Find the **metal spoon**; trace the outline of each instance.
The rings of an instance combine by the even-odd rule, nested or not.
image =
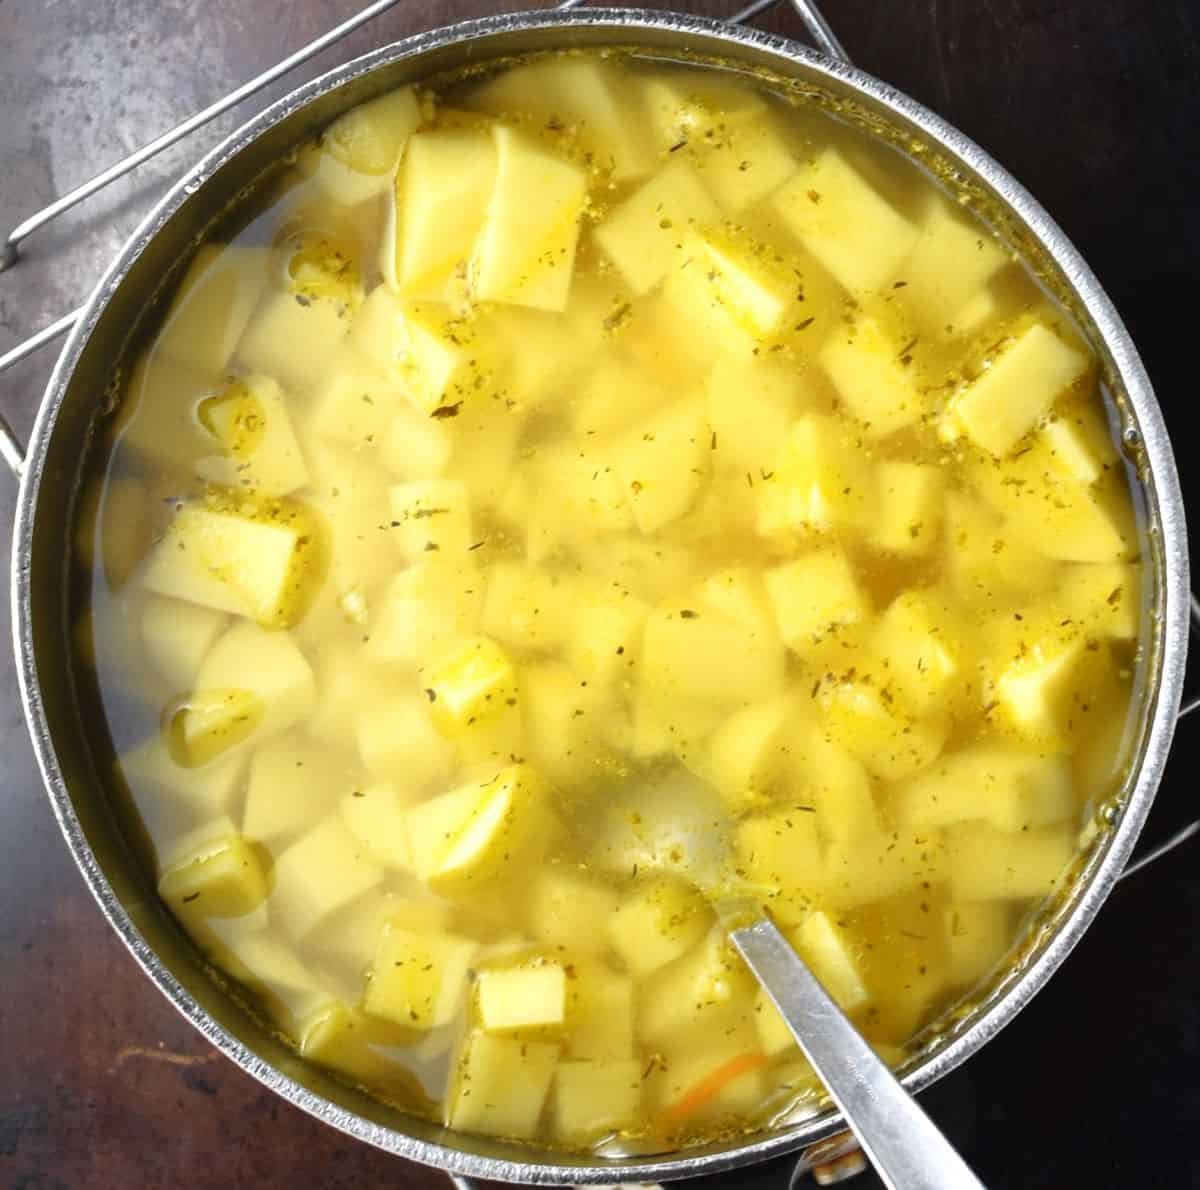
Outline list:
[[[892,1190],[985,1190],[968,1166],[834,1002],[772,921],[761,917],[752,924],[729,930],[729,937],[776,1006],[808,1060],[837,1104],[883,1182]]]

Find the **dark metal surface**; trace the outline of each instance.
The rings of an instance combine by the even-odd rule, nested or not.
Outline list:
[[[17,711],[9,701],[2,720],[9,784],[0,863],[0,1054],[0,1185],[246,1184],[336,1185],[366,1177],[423,1180],[433,1176],[357,1147],[338,1160],[347,1143],[287,1110],[227,1065],[209,1062],[194,1037],[140,978],[100,921],[67,861],[29,767]],[[845,0],[830,13],[856,58],[956,119],[1025,179],[1081,243],[1138,334],[1170,414],[1170,378],[1184,369],[1183,302],[1174,316],[1161,300],[1160,272],[1195,273],[1196,232],[1184,217],[1196,178],[1193,158],[1174,159],[1191,124],[1185,100],[1196,93],[1196,64],[1186,8],[1123,28],[1121,7],[1025,6],[1033,24],[1020,26],[1013,3],[972,4],[932,55],[928,21],[947,16],[945,4],[892,16],[890,8]],[[0,203],[15,218],[348,12],[349,5],[269,4],[114,9],[68,4],[21,12],[0,1]],[[1191,924],[1169,877],[1187,869],[1186,853],[1120,895],[1133,904],[1146,887],[1154,899],[1134,922],[1140,944],[1096,959],[1096,938],[1120,923],[1119,900],[1058,980],[1009,1033],[930,1100],[957,1086],[951,1105],[986,1105],[986,1115],[955,1138],[994,1185],[1074,1185],[1097,1159],[1092,1184],[1110,1185],[1152,1131],[1150,1116],[1098,1134],[1071,1118],[1071,1052],[1058,1041],[1076,1034],[1084,1041],[1074,1054],[1095,1053],[1096,1021],[1108,1027],[1115,1104],[1132,1115],[1131,1090],[1163,1110],[1157,1135],[1185,1134],[1197,1107],[1185,1062],[1175,1089],[1152,1065],[1132,1084],[1118,1071],[1157,1052],[1138,1040],[1122,1008],[1144,992],[1185,1057],[1196,1041],[1185,954],[1168,971],[1160,950],[1178,913]],[[95,254],[57,229],[0,282],[0,319],[14,340],[80,297],[115,244],[105,199]],[[1137,1164],[1143,1184],[1190,1185],[1186,1151],[1163,1148]],[[1053,1031],[1021,1048],[1019,1038],[1050,998],[1057,1007]],[[19,370],[4,392],[24,386],[26,418],[42,380],[34,367]],[[160,1038],[197,1066],[144,1056]],[[1060,1127],[1062,1152],[1049,1161],[1037,1129]],[[1142,984],[1114,972],[1138,961],[1148,955]],[[1007,1056],[1007,1079],[988,1076],[994,1050]],[[431,19],[429,8],[409,13],[407,29]],[[998,1162],[994,1173],[975,1155],[976,1144]],[[138,45],[128,46],[129,25],[141,23]],[[1038,1099],[1056,1086],[1054,1111]],[[1065,994],[1082,962],[1092,968]],[[217,1091],[219,1105],[194,1085],[197,1081]],[[1167,119],[1166,132],[1149,119],[1153,111]],[[158,100],[151,114],[127,109]]]

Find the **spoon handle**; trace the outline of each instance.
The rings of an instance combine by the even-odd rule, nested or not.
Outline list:
[[[752,925],[730,931],[730,938],[761,983],[844,1116],[885,1184],[893,1190],[985,1190],[980,1182],[937,1127],[911,1097],[836,1004],[772,922],[762,918]]]

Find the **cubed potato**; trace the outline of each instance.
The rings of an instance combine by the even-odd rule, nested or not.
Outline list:
[[[739,1021],[736,1026],[727,1025],[719,1032],[697,1027],[662,1046],[646,1079],[644,1097],[657,1114],[660,1127],[672,1134],[692,1132],[703,1123],[747,1118],[760,1110],[768,1093],[765,1058],[758,1049],[756,1033],[748,1021]],[[715,1082],[720,1089],[711,1090]]]
[[[301,1056],[361,1082],[367,1086],[384,1090],[392,1099],[399,1093],[415,1108],[423,1104],[423,1096],[409,1069],[386,1057],[373,1043],[377,1039],[377,1024],[357,1010],[335,1000],[311,1013],[300,1025],[297,1031]]]
[[[357,978],[361,978],[374,961],[381,935],[388,922],[423,935],[449,934],[454,911],[448,903],[436,900],[421,900],[397,896],[377,888],[367,893],[328,918],[309,940],[309,944],[323,957],[327,957]]]
[[[625,486],[638,528],[644,533],[653,533],[683,515],[697,497],[708,473],[711,435],[700,401],[677,405],[635,428],[614,446],[613,463]]]
[[[577,434],[600,438],[629,428],[634,424],[652,417],[670,403],[673,395],[653,372],[620,354],[604,352],[596,365],[571,386],[570,400],[566,410],[572,426]]]
[[[596,1140],[608,1133],[634,1127],[638,1120],[642,1100],[643,1064],[639,1058],[597,1061],[561,1061],[556,1068],[552,1094],[553,1131],[558,1140],[578,1144]]]
[[[196,407],[206,399],[220,392],[224,385],[222,375],[194,369],[169,358],[160,351],[152,350],[137,360],[131,371],[116,412],[114,435],[119,447],[156,466],[191,468],[197,459],[212,452],[215,444],[211,434],[196,417]]]
[[[866,619],[871,611],[869,597],[860,585],[848,556],[838,547],[828,547],[810,552],[767,571],[764,576],[767,594],[774,613],[780,638],[789,649],[801,657],[810,654],[827,638]]]
[[[578,959],[572,963],[573,972],[567,979],[567,1032],[566,1055],[572,1059],[605,1061],[634,1058],[634,984],[629,976],[616,973],[602,963],[588,959]]]
[[[761,1050],[769,1059],[797,1050],[797,1042],[789,1027],[767,994],[765,988],[760,987],[755,995],[754,1008],[755,1025]]]
[[[76,523],[75,548],[79,562],[90,569],[94,568],[98,558],[102,565],[104,578],[113,591],[120,589],[132,575],[153,542],[155,516],[148,487],[138,479],[113,476],[97,479],[85,489]]]
[[[922,589],[909,589],[898,595],[878,619],[870,638],[869,649],[872,660],[872,672],[883,689],[887,689],[897,708],[909,715],[924,716],[962,704],[974,686],[966,643],[967,632],[954,608],[933,592]]]
[[[899,267],[917,242],[918,229],[888,201],[847,157],[833,147],[824,150],[771,196],[769,206],[781,222],[841,285],[856,295],[877,291],[897,276]]]
[[[581,219],[587,196],[587,173],[549,151],[528,133],[497,123],[491,128],[496,157],[496,177],[471,267],[475,298],[561,312],[566,307]]]
[[[682,141],[688,144],[701,144],[726,130],[752,124],[763,117],[768,110],[765,100],[752,89],[744,87],[732,76],[706,69],[681,69],[647,75],[642,86],[642,105],[650,124],[657,152],[669,151]]]
[[[640,980],[686,953],[706,935],[712,922],[712,912],[697,888],[687,880],[665,873],[637,878],[606,924],[608,943],[635,978]]]
[[[796,158],[781,127],[769,113],[759,118],[737,122],[731,126],[726,122],[719,135],[706,142],[696,158],[696,166],[704,183],[726,215],[736,215],[764,199],[786,181],[796,169]]]
[[[690,232],[679,247],[683,281],[697,290],[699,302],[722,314],[732,324],[752,339],[762,339],[781,329],[785,319],[794,317],[801,292],[794,273],[782,260],[777,247],[741,231],[723,228]]]
[[[535,470],[536,479],[535,502],[526,515],[526,555],[532,561],[540,561],[584,533],[590,536],[631,530],[634,526],[636,495],[627,485],[625,473],[619,463],[620,448],[606,445],[597,447],[553,448],[539,452]],[[687,482],[669,470],[664,483],[680,497],[686,499]],[[655,495],[670,498],[666,490]]]
[[[205,689],[193,692],[186,699],[170,708],[168,730],[172,748],[181,763],[190,766],[203,766],[225,752],[234,750],[257,732],[264,718],[265,706],[255,691],[244,689]]]
[[[252,737],[259,741],[281,733],[308,716],[314,707],[316,695],[312,668],[292,638],[284,633],[268,631],[246,622],[239,622],[225,632],[211,648],[197,674],[193,699],[208,692],[246,692],[252,699],[257,716]],[[229,711],[203,723],[202,735],[235,728],[235,719],[246,712],[245,700],[235,700],[229,703]],[[185,747],[194,747],[185,709],[182,727]]]
[[[863,425],[866,434],[872,438],[884,438],[921,420],[928,409],[919,388],[915,367],[900,343],[876,320],[863,317],[850,326],[833,332],[819,351],[818,358],[836,390],[843,408]]]
[[[355,107],[334,121],[321,135],[322,149],[358,173],[383,179],[382,185],[386,188],[409,139],[421,123],[421,111],[415,92],[411,87],[402,87]]]
[[[564,663],[546,660],[522,665],[519,676],[525,751],[532,763],[551,780],[565,788],[576,787],[611,772],[612,758],[607,743],[619,731],[614,710],[601,691],[594,688]]]
[[[782,921],[793,922],[803,917],[812,898],[818,894],[822,883],[822,849],[815,806],[798,802],[784,808],[746,818],[737,825],[734,840],[736,863],[735,870],[739,878],[758,890],[772,915]]]
[[[944,474],[936,465],[887,460],[878,464],[875,470],[877,519],[869,537],[871,544],[887,552],[910,556],[928,556],[940,541],[943,504]]]
[[[313,432],[324,439],[358,449],[369,449],[384,440],[393,422],[407,403],[404,390],[354,350],[344,346],[332,360],[329,368],[317,384],[313,395],[311,426]],[[412,409],[410,416],[424,420],[423,415]]]
[[[781,442],[772,470],[749,474],[758,498],[758,533],[768,537],[794,531],[829,533],[837,530],[855,532],[867,525],[872,515],[873,477],[867,452],[857,434],[838,419],[820,414],[805,414],[794,422],[787,438]]]
[[[767,698],[779,692],[784,682],[785,656],[777,636],[733,620],[717,612],[673,602],[660,605],[646,620],[639,677],[654,692],[674,698],[702,699],[729,703]]]
[[[348,343],[382,372],[385,378],[400,388],[417,411],[431,415],[440,410],[455,410],[468,398],[477,397],[489,379],[492,361],[478,349],[476,327],[441,303],[403,301],[381,284],[370,293],[355,317]]]
[[[1050,468],[1063,478],[1087,484],[1098,481],[1117,464],[1119,456],[1114,441],[1114,433],[1108,422],[1106,409],[1097,402],[1093,394],[1085,393],[1080,398],[1059,401],[1037,436]]]
[[[268,930],[257,930],[229,939],[226,943],[232,962],[231,971],[242,982],[251,984],[256,991],[265,991],[271,1002],[283,1006],[285,1022],[305,1019],[311,1012],[327,1004],[331,997],[318,974],[290,945]],[[227,960],[223,953],[219,958]]]
[[[161,873],[158,883],[159,893],[175,912],[186,917],[238,917],[251,913],[263,903],[268,893],[268,879],[262,857],[249,841],[238,834],[214,837]]]
[[[300,293],[272,291],[268,293],[248,324],[237,348],[237,360],[246,370],[275,378],[288,392],[303,395],[314,393],[334,362],[351,326],[352,312],[349,306],[331,297],[310,297]]]
[[[750,1004],[755,982],[721,926],[714,926],[700,941],[681,957],[655,971],[640,985],[636,1020],[638,1035],[643,1044],[654,1047],[667,1046],[701,1030],[718,1027],[743,1011],[742,1006]]]
[[[198,417],[213,436],[223,453],[198,459],[195,469],[197,474],[208,481],[270,498],[286,495],[308,484],[309,472],[292,426],[284,395],[276,382],[268,376],[253,376],[231,380],[220,393],[208,398],[199,406]]]
[[[231,812],[235,800],[240,793],[245,766],[245,754],[222,755],[209,764],[198,767],[185,767],[177,761],[164,733],[157,732],[141,744],[121,754],[115,767],[132,794],[139,813],[152,829],[176,826],[182,818],[190,825]]]
[[[599,953],[606,949],[608,924],[618,905],[618,894],[613,888],[565,865],[554,865],[539,869],[533,874],[527,905],[528,928],[533,937],[550,946],[590,954]]]
[[[211,376],[225,371],[261,295],[267,273],[262,249],[233,245],[205,244],[196,252],[173,299],[166,319],[156,342],[155,353]]]
[[[434,554],[399,573],[385,589],[373,614],[367,649],[375,659],[416,667],[423,666],[442,655],[456,640],[473,635],[478,628],[485,582],[478,570],[468,563],[457,563]]]
[[[435,891],[472,890],[525,869],[546,845],[555,825],[546,784],[538,774],[526,765],[511,765],[486,782],[468,785],[409,809],[406,819],[409,850],[416,875]]]
[[[554,56],[504,71],[470,98],[472,106],[507,119],[515,118],[532,130],[561,129],[565,144],[574,147],[594,169],[604,172],[614,181],[623,182],[646,174],[654,165],[654,155],[645,135],[635,96],[621,67],[594,57]]]
[[[256,749],[250,761],[241,831],[249,838],[273,845],[295,836],[313,825],[331,809],[338,798],[356,785],[357,769],[345,754],[314,744],[298,733],[291,733],[266,741]]]
[[[511,561],[499,561],[489,568],[481,625],[484,632],[510,649],[540,652],[557,650],[566,640],[571,624],[571,615],[575,592],[563,575]]]
[[[973,823],[951,828],[946,835],[947,865],[950,894],[956,900],[1016,900],[1041,898],[1063,887],[1069,874],[1069,865],[1076,855],[1075,830],[1064,824],[1015,833],[1000,831],[988,824]]]
[[[789,762],[800,725],[798,708],[794,699],[785,695],[746,707],[734,713],[719,727],[709,743],[708,771],[727,808],[735,815],[768,802],[791,773]]]
[[[393,536],[405,560],[411,563],[420,561],[425,554],[436,552],[452,561],[463,558],[474,541],[470,503],[465,484],[459,480],[436,479],[397,484],[390,489],[389,496]]]
[[[675,159],[664,166],[596,227],[593,236],[635,294],[645,293],[679,263],[679,248],[689,228],[707,226],[719,219],[719,209],[692,166],[687,161]]]
[[[387,424],[379,444],[379,459],[392,475],[404,481],[418,481],[431,480],[441,477],[449,465],[454,452],[455,443],[446,421],[426,416],[406,402],[399,402],[387,410]]]
[[[1076,808],[1070,764],[1066,756],[1014,750],[1010,747],[979,745],[944,756],[905,786],[893,808],[901,824],[915,829],[938,828],[971,821],[984,821],[1005,832],[1022,832],[1059,823],[1070,817]]]
[[[449,777],[452,764],[451,750],[433,724],[427,696],[414,692],[384,695],[376,702],[362,704],[357,708],[355,734],[362,763],[372,776],[407,793],[416,795],[440,784]]]
[[[714,464],[733,470],[740,477],[746,470],[755,476],[772,468],[781,443],[787,439],[791,425],[811,399],[810,385],[803,370],[790,361],[785,363],[769,356],[746,352],[719,356],[705,382],[706,398],[706,417],[711,430],[709,446],[714,453]]]
[[[813,806],[819,834],[829,843],[851,848],[859,842],[878,838],[881,825],[870,777],[862,761],[834,741],[822,727],[815,726],[791,746],[789,758],[792,762],[793,802]]]
[[[496,155],[492,137],[482,128],[444,128],[416,133],[408,142],[396,180],[396,215],[394,244],[384,240],[384,272],[405,297],[429,300],[449,300],[465,293],[468,266],[481,230],[496,176]]]
[[[449,933],[425,933],[403,927],[395,922],[387,922],[381,934],[363,998],[363,1008],[368,1013],[410,1028],[426,1030],[450,1023],[459,1012],[467,993],[470,965],[480,946],[472,939]]]
[[[445,1123],[454,1130],[530,1140],[537,1130],[560,1051],[556,1044],[492,1036],[482,1032],[466,1034],[454,1061],[445,1109]]]
[[[1060,568],[1039,551],[1025,544],[1012,532],[999,515],[982,502],[960,492],[949,491],[946,495],[943,512],[943,536],[947,546],[947,567],[952,588],[957,597],[971,605],[991,606],[1048,591],[1055,585]]]
[[[873,834],[866,834],[852,842],[832,841],[827,845],[825,857],[825,902],[846,910],[901,894],[924,890],[945,880],[949,863],[946,842],[941,832],[930,830],[915,831],[906,829],[883,829]]]
[[[413,795],[409,789],[382,783],[362,784],[344,794],[338,801],[344,825],[373,860],[386,868],[406,872],[412,869],[412,858],[408,851],[407,810],[413,803]]]
[[[861,953],[864,945],[825,911],[815,910],[790,934],[789,939],[827,992],[844,1012],[853,1012],[865,1006],[872,998],[863,978]]]
[[[886,688],[864,681],[827,682],[821,690],[822,723],[830,739],[860,759],[872,775],[884,781],[902,780],[930,765],[940,754],[949,732],[949,722],[944,714],[916,717],[899,707]]]
[[[1087,356],[1062,340],[1044,324],[1033,321],[995,357],[984,371],[962,391],[951,407],[950,416],[972,441],[998,458],[1006,456],[1049,410],[1061,393],[1085,375],[1090,364]]]
[[[958,986],[969,986],[981,980],[1012,945],[1012,913],[1009,904],[992,901],[966,901],[948,905],[943,910],[943,935],[950,979]]]
[[[1063,570],[1053,601],[1061,608],[1063,619],[1071,619],[1089,632],[1096,632],[1109,639],[1131,641],[1136,639],[1142,610],[1141,574],[1136,564],[1085,564],[1069,566]]]
[[[476,981],[479,1016],[482,1027],[489,1032],[501,1032],[562,1025],[565,1017],[565,973],[561,963],[540,957],[535,957],[515,965],[489,968],[480,971]]]
[[[225,505],[217,502],[182,504],[142,571],[142,584],[148,591],[249,618],[272,627],[289,626],[302,614],[311,591],[320,548],[310,518],[302,509],[284,504],[276,506]]]
[[[192,688],[195,678],[208,651],[228,625],[228,616],[223,612],[175,599],[150,595],[143,601],[141,615],[141,639],[148,661],[173,691],[182,692]]]
[[[339,813],[334,811],[276,856],[274,872],[275,881],[270,903],[272,918],[280,923],[287,934],[298,942],[304,940],[332,914],[381,882],[384,876],[384,869],[371,859],[362,845],[346,828]]]
[[[451,650],[427,675],[433,720],[439,731],[456,745],[464,757],[471,760],[503,760],[521,752],[522,716],[516,671],[507,655],[494,640],[482,636],[468,639]]]
[[[650,609],[646,603],[627,590],[610,587],[575,603],[570,627],[565,636],[566,655],[570,664],[597,692],[610,696],[618,694],[633,677],[643,628]]]
[[[904,283],[901,296],[906,306],[924,330],[942,335],[971,333],[979,324],[979,316],[972,311],[978,295],[1009,261],[1009,255],[990,230],[973,217],[955,209],[946,199],[931,194],[910,253],[899,267],[899,275]]]

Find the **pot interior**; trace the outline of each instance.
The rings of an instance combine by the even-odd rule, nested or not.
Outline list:
[[[925,168],[997,228],[1077,321],[1103,364],[1108,391],[1122,419],[1133,485],[1141,504],[1147,604],[1124,787],[1097,815],[1095,838],[1072,887],[1029,928],[1023,954],[991,989],[928,1033],[903,1070],[915,1088],[945,1073],[1008,1020],[1070,948],[1106,894],[1137,835],[1165,756],[1186,639],[1178,585],[1184,569],[1175,472],[1153,398],[1119,323],[1056,229],[1037,229],[1012,204],[1026,201],[941,144],[935,121],[882,85],[860,87],[861,76],[771,37],[691,18],[645,14],[586,12],[569,17],[501,18],[423,37],[370,55],[299,91],[247,126],[198,168],[195,185],[175,190],[129,243],[100,287],[51,384],[33,446],[15,560],[25,681],[30,694],[32,730],[63,829],[105,912],[152,978],[208,1038],[257,1077],[321,1118],[396,1153],[482,1176],[534,1182],[611,1182],[689,1176],[788,1151],[833,1132],[839,1121],[831,1112],[754,1136],[666,1155],[606,1162],[460,1134],[399,1113],[303,1061],[206,965],[166,911],[137,857],[136,833],[115,812],[106,751],[95,745],[96,699],[73,657],[70,598],[73,587],[70,553],[76,494],[113,366],[156,316],[151,295],[167,295],[200,240],[295,147],[348,108],[405,84],[501,57],[566,46],[632,47],[643,53],[732,65],[758,74],[886,140]]]

